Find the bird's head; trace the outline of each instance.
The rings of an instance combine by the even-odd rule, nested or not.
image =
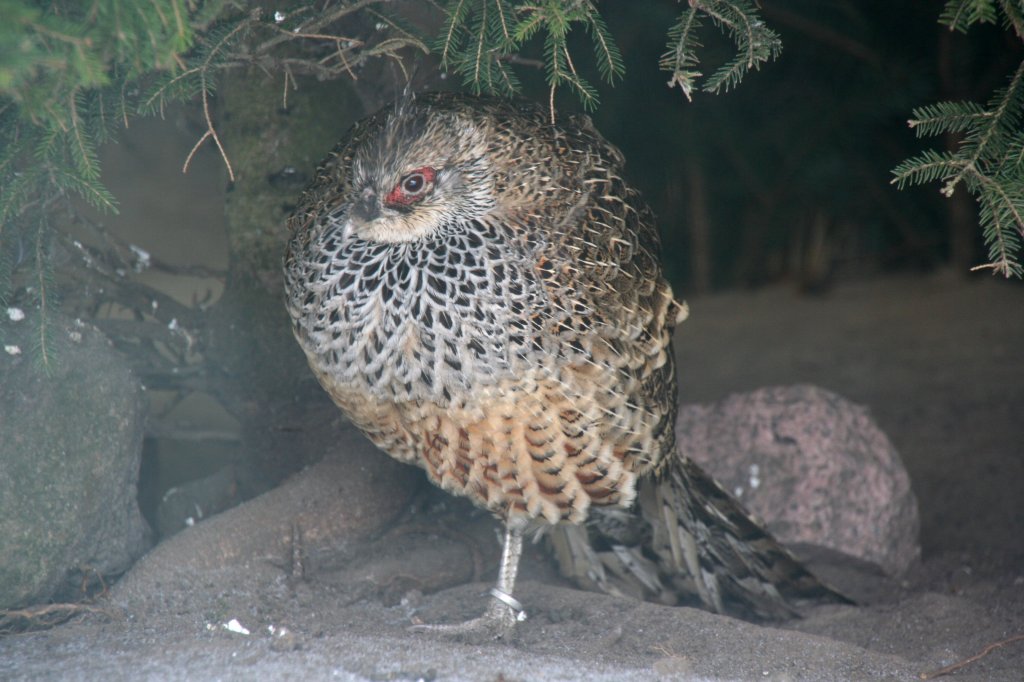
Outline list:
[[[485,136],[479,121],[465,112],[431,105],[430,101],[411,100],[377,114],[355,127],[343,159],[346,180],[342,204],[334,214],[343,222],[343,234],[370,241],[397,243],[421,239],[458,223],[480,219],[495,206],[495,195]]]

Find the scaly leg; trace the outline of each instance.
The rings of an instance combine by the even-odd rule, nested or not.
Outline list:
[[[504,544],[497,584],[490,592],[492,599],[483,615],[479,617],[462,623],[449,625],[413,625],[411,631],[424,632],[458,636],[463,635],[489,634],[495,638],[500,638],[512,631],[516,623],[527,619],[520,603],[512,596],[522,549],[522,532],[506,527],[504,539]]]

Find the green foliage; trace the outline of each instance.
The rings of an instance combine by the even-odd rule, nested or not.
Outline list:
[[[918,156],[907,159],[893,170],[893,183],[900,187],[941,181],[941,193],[949,198],[961,183],[978,200],[979,220],[989,252],[989,262],[976,268],[987,268],[1006,277],[1024,277],[1020,256],[1024,233],[1024,131],[1021,126],[1024,115],[1024,61],[1010,78],[1009,86],[996,91],[985,106],[967,102],[944,102],[914,109],[909,124],[919,137],[952,134],[960,136],[957,151],[927,150]],[[995,23],[999,9],[1010,26],[1024,39],[1023,3],[1009,0],[949,0],[940,19],[952,29],[964,31],[973,23]]]
[[[940,23],[946,25],[951,29],[966,33],[971,26],[978,23],[997,24],[1001,13],[1009,27],[1013,28],[1019,37],[1024,38],[1024,5],[1018,0],[948,0],[940,16]]]
[[[197,145],[211,138],[231,168],[212,123],[208,99],[215,89],[214,71],[232,65],[255,64],[269,71],[310,72],[325,78],[348,72],[365,56],[392,56],[401,46],[422,44],[412,35],[386,40],[359,55],[352,52],[365,46],[362,41],[337,38],[318,32],[322,26],[386,0],[366,0],[329,7],[318,14],[304,2],[283,14],[294,24],[290,30],[257,9],[248,11],[232,0],[93,0],[85,4],[76,0],[0,0],[0,123],[0,248],[6,226],[27,212],[75,195],[102,209],[116,211],[116,202],[101,182],[96,146],[105,141],[116,123],[127,123],[132,114],[160,112],[167,101],[186,101],[200,96],[208,129]],[[296,39],[304,39],[329,46],[328,58],[276,60],[266,58],[272,47]],[[258,29],[261,37],[274,36],[253,47],[244,43]],[[401,33],[396,23],[382,14],[366,11]],[[138,91],[146,91],[139,102]]]
[[[519,90],[519,82],[507,59],[518,50],[513,35],[514,19],[507,4],[503,2],[494,3],[489,0],[453,0],[448,4],[446,18],[436,44],[436,50],[440,56],[444,67],[462,76],[464,83],[478,93],[482,91],[509,94]]]
[[[116,211],[115,199],[101,182],[97,146],[108,139],[115,120],[123,120],[130,108],[125,92],[126,84],[154,72],[178,68],[181,53],[189,49],[194,40],[187,0],[152,0],[143,4],[124,0],[62,1],[0,0],[0,153],[0,293],[9,296],[14,268],[22,264],[34,274],[24,283],[31,304],[39,308],[36,355],[46,370],[54,363],[49,313],[56,306],[56,290],[53,284],[53,233],[47,218],[54,207],[77,195],[98,208]]]
[[[997,23],[997,0],[951,0],[946,4],[940,17],[940,22],[955,30],[966,32],[971,25],[977,23]]]
[[[0,247],[7,227],[34,208],[43,208],[58,198],[76,194],[97,207],[115,211],[115,200],[101,183],[96,146],[108,138],[113,118],[123,116],[128,107],[121,86],[148,73],[176,67],[180,53],[190,47],[194,37],[184,0],[154,0],[145,4],[119,0],[97,0],[91,3],[67,2],[44,3],[27,0],[0,0],[0,55],[0,228]]]
[[[696,69],[700,61],[696,51],[702,47],[697,35],[702,26],[701,15],[710,17],[714,25],[727,34],[735,46],[736,54],[707,78],[702,88],[706,92],[717,93],[734,88],[751,69],[758,69],[762,63],[778,57],[782,48],[781,39],[760,18],[756,6],[747,0],[699,0],[690,3],[670,30],[667,50],[660,60],[661,69],[671,73],[669,87],[679,86],[689,100],[697,86],[697,81],[703,74]]]
[[[600,13],[589,0],[543,0],[536,2],[501,0],[449,0],[446,6],[446,20],[436,45],[443,67],[461,75],[466,86],[478,93],[512,94],[519,90],[519,81],[511,67],[514,61],[521,61],[520,51],[539,34],[543,34],[542,61],[552,98],[558,87],[567,87],[576,94],[586,109],[593,109],[598,103],[597,89],[578,71],[567,41],[574,25],[583,25],[593,45],[597,69],[602,79],[611,84],[622,78],[624,70],[621,54]]]
[[[696,68],[700,62],[696,51],[703,47],[697,35],[701,27],[700,13],[697,7],[692,6],[681,14],[678,20],[669,30],[668,35],[669,39],[668,50],[661,58],[659,64],[662,70],[671,72],[672,76],[668,83],[670,87],[679,87],[687,98],[691,100],[697,79],[703,75]]]
[[[443,67],[462,76],[463,84],[478,93],[512,94],[519,91],[519,81],[511,67],[512,63],[530,61],[520,56],[538,34],[543,34],[541,59],[553,100],[556,89],[565,86],[576,95],[586,109],[592,110],[598,103],[597,89],[579,72],[567,40],[575,23],[584,26],[592,43],[598,72],[604,81],[613,84],[624,76],[623,61],[618,47],[594,3],[588,0],[449,0],[445,6],[446,20],[436,44]],[[735,86],[750,69],[778,56],[782,48],[778,36],[763,24],[753,3],[748,0],[692,0],[669,31],[668,51],[660,61],[661,68],[672,73],[669,86],[679,86],[689,99],[699,78],[697,50],[702,47],[697,37],[701,16],[706,16],[733,41],[737,54],[707,79],[703,87],[706,92],[718,93]]]
[[[127,82],[151,72],[176,68],[180,54],[192,45],[194,37],[184,0],[153,0],[144,4],[122,0],[96,0],[87,4],[73,1],[45,3],[28,0],[0,0],[0,55],[0,93],[4,108],[18,107],[22,132],[31,126],[53,134],[70,136],[60,141],[80,148],[74,153],[87,175],[97,175],[93,150],[82,147],[89,134],[83,130],[84,118],[104,115],[85,106],[100,103],[94,98],[87,102],[82,93],[111,85],[114,81]],[[117,108],[108,108],[106,113],[113,114]]]
[[[211,71],[231,56],[231,50],[246,38],[252,27],[252,23],[243,19],[214,25],[202,35],[196,46],[181,62],[183,68],[160,74],[154,81],[146,94],[140,99],[139,108],[140,113],[147,114],[159,113],[168,101],[189,101],[198,96],[209,96],[216,90]]]
[[[116,211],[116,200],[102,183],[97,148],[136,113],[161,113],[166,102],[200,99],[207,128],[186,161],[208,140],[218,147],[231,176],[231,163],[212,122],[210,101],[218,69],[250,64],[285,75],[285,89],[295,73],[312,73],[324,79],[348,73],[364,59],[375,56],[396,57],[396,51],[409,44],[426,50],[421,41],[369,6],[385,4],[388,0],[330,3],[318,11],[308,3],[285,3],[273,17],[233,0],[0,0],[0,177],[0,300],[11,298],[15,271],[27,271],[18,284],[41,313],[37,355],[47,367],[52,360],[47,311],[54,308],[56,289],[52,285],[53,231],[47,222],[55,211],[74,212],[70,199],[80,198],[100,209]],[[393,31],[373,29],[374,43],[332,35],[325,27],[361,10]],[[299,58],[273,55],[274,48],[297,40],[310,43]]]

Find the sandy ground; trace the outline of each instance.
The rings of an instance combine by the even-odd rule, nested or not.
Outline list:
[[[477,615],[499,553],[491,520],[436,493],[432,515],[418,519],[412,531],[318,557],[301,580],[289,579],[281,564],[267,555],[221,569],[195,570],[195,560],[205,540],[229,531],[231,511],[179,534],[153,551],[111,591],[107,615],[88,615],[52,630],[0,638],[0,679],[135,679],[556,680],[907,680],[978,653],[987,645],[1024,633],[1024,305],[1024,288],[985,279],[966,282],[946,274],[847,283],[820,297],[802,297],[785,288],[717,295],[691,301],[692,314],[677,335],[684,402],[703,402],[764,385],[812,382],[867,406],[904,456],[921,506],[923,562],[897,581],[843,563],[814,565],[821,574],[859,601],[859,606],[819,606],[801,619],[768,628],[687,608],[670,608],[572,590],[555,575],[541,544],[527,549],[518,596],[531,614],[512,640],[470,645],[407,632],[412,620],[452,621]],[[1024,680],[1024,640],[1000,647],[947,678],[959,680]],[[250,631],[247,636],[224,628],[233,618]],[[430,532],[433,527],[459,528],[458,534]]]

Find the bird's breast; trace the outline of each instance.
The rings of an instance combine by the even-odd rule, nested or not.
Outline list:
[[[288,274],[288,299],[296,334],[317,374],[331,377],[336,385],[367,392],[368,397],[390,401],[429,400],[441,405],[462,404],[480,390],[515,376],[526,367],[537,368],[537,356],[547,353],[543,320],[550,317],[543,288],[532,274],[527,257],[511,250],[494,230],[473,226],[416,242],[383,244],[342,237],[329,227],[311,239],[301,253],[294,255]]]

